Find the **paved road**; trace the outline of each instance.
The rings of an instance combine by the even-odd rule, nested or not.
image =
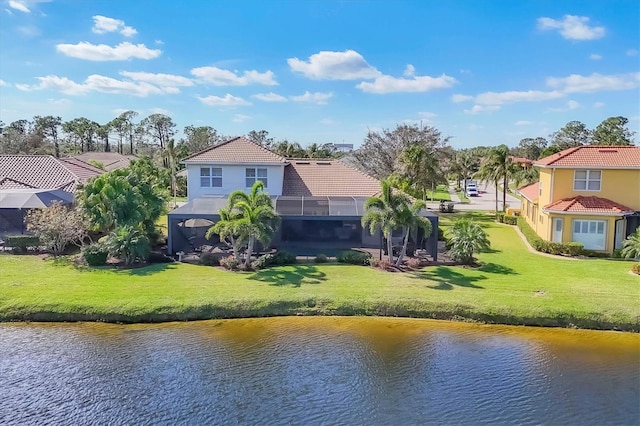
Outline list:
[[[467,204],[460,203],[455,191],[451,190],[451,198],[455,205],[455,210],[470,210],[493,211],[495,210],[495,186],[490,183],[481,183],[478,185],[479,195],[476,197],[470,197],[470,202]],[[521,208],[521,201],[507,193],[506,202],[508,208]],[[502,192],[498,191],[498,209],[502,211]],[[429,203],[428,207],[436,210],[439,208],[439,204],[433,204]]]

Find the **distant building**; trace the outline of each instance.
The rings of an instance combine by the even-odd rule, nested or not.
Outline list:
[[[335,150],[335,151],[339,152],[343,152],[345,153],[353,151],[354,147],[354,145],[352,144],[346,144],[342,143],[344,144],[331,144]]]

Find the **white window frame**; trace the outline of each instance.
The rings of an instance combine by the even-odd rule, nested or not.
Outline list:
[[[602,185],[602,170],[590,170],[578,169],[574,171],[573,191],[597,192],[601,191]],[[578,182],[584,182],[584,189],[578,188],[576,187]],[[597,189],[590,189],[591,183],[597,183]],[[586,174],[584,178],[578,178],[578,173],[582,173]],[[594,175],[597,173],[599,175],[596,179]]]
[[[255,182],[259,180],[263,182],[265,188],[269,187],[268,186],[268,168],[258,167],[249,167],[245,169],[245,182],[246,188],[251,188]],[[254,175],[250,177],[250,171]]]
[[[586,244],[582,241],[578,241],[584,244],[585,249],[594,250],[605,250],[607,241],[607,227],[608,221],[604,220],[588,219],[572,219],[572,241],[577,241],[575,235],[577,234],[586,235],[602,235],[601,239],[602,241],[601,246],[597,246]],[[578,233],[575,229],[579,229]]]
[[[222,186],[223,174],[222,167],[200,167],[200,188],[221,188]],[[206,170],[206,174],[202,174],[205,172]]]

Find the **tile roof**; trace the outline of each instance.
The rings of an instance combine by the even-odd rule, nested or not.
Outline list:
[[[67,158],[76,159],[88,164],[91,161],[95,161],[101,163],[106,171],[111,171],[117,169],[128,167],[131,161],[139,159],[137,156],[131,155],[124,155],[114,152],[87,152]]]
[[[521,157],[510,156],[512,162],[523,164],[532,164],[533,162],[533,161],[527,158]]]
[[[535,202],[539,197],[539,190],[540,192],[539,182],[536,182],[529,185],[518,188],[518,192],[523,196],[529,200],[533,202]]]
[[[183,163],[239,163],[266,164],[279,163],[283,164],[287,162],[286,158],[279,155],[243,137],[237,137],[224,142],[194,154],[184,159]]]
[[[633,213],[635,210],[608,199],[594,196],[574,196],[576,197],[567,198],[556,201],[544,207],[544,211],[590,214],[598,214],[607,213],[612,214]]]
[[[369,197],[380,193],[380,181],[338,160],[324,160],[303,159],[299,160],[291,160],[284,170],[284,178],[282,195],[287,196],[340,196]]]
[[[61,189],[73,191],[77,184],[86,182],[89,178],[97,176],[105,172],[101,170],[82,162],[66,161],[47,155],[0,155],[0,185],[4,189],[32,188],[47,189]]]
[[[573,167],[596,168],[640,168],[640,147],[634,146],[580,146],[567,149],[555,154],[548,156],[536,161],[533,165],[545,167]]]

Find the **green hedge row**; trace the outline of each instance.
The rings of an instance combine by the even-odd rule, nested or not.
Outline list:
[[[496,221],[500,223],[504,223],[510,225],[517,225],[518,217],[516,216],[507,215],[503,213],[498,213],[496,216]]]
[[[31,249],[37,249],[40,245],[40,241],[38,237],[31,235],[11,235],[6,238],[5,245],[13,248],[13,253],[24,253]]]
[[[523,217],[517,217],[517,225],[531,246],[536,250],[540,252],[558,255],[578,256],[585,254],[585,252],[583,244],[575,242],[562,243],[550,242],[544,240],[538,236],[532,228],[531,228]]]

